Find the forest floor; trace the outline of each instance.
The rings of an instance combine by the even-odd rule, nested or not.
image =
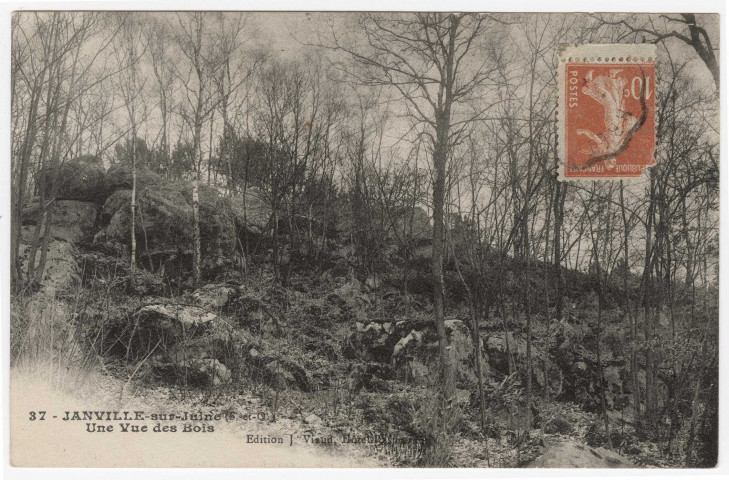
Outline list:
[[[26,330],[15,338],[26,348],[11,368],[11,409],[12,463],[24,466],[104,466],[327,467],[438,466],[484,468],[522,468],[553,447],[568,443],[598,448],[606,445],[600,416],[576,403],[540,397],[534,400],[533,423],[527,428],[520,391],[512,376],[490,379],[485,429],[480,423],[473,390],[464,382],[457,390],[456,408],[445,416],[433,394],[437,387],[429,376],[416,383],[395,375],[379,377],[373,368],[383,364],[342,358],[354,332],[374,321],[372,294],[334,282],[301,291],[267,289],[264,284],[249,286],[236,299],[241,310],[216,311],[222,325],[236,325],[239,371],[234,381],[195,386],[188,382],[175,384],[157,374],[147,355],[127,364],[122,354],[101,358],[93,349],[84,354],[77,340],[101,317],[108,329],[108,311],[126,323],[142,300],[122,294],[112,302],[74,313],[68,300],[31,299],[15,305],[16,325]],[[680,459],[668,460],[660,454],[660,444],[636,439],[624,411],[611,411],[613,450],[638,467],[680,467]],[[144,419],[134,425],[146,425],[149,432],[124,432],[120,421],[62,420],[67,412],[94,410],[144,412]],[[389,321],[414,318],[427,326],[428,313],[420,309],[402,313],[390,306]],[[305,375],[307,385],[301,386],[278,371],[264,376],[270,364]],[[31,412],[46,411],[45,421],[33,421]],[[209,331],[203,345],[212,348],[215,332]],[[104,296],[88,290],[83,297],[96,301]],[[152,303],[179,301],[179,299],[150,297]],[[485,329],[499,333],[500,324],[486,324]],[[499,366],[497,348],[490,361],[495,369]],[[112,425],[114,432],[86,431]],[[201,420],[206,413],[220,417]],[[439,458],[430,457],[436,445]],[[447,438],[438,437],[444,431],[450,432]],[[411,321],[413,331],[421,324]]]
[[[11,372],[11,404],[23,407],[11,408],[12,464],[18,466],[101,467],[354,467],[385,467],[413,465],[396,452],[382,452],[370,445],[342,442],[342,422],[323,421],[313,413],[300,412],[300,408],[282,405],[274,422],[260,398],[252,393],[227,391],[210,396],[204,391],[181,391],[175,387],[159,386],[154,387],[126,382],[102,372],[68,372],[48,378],[38,372],[15,368]],[[481,468],[524,466],[551,447],[571,442],[586,445],[586,428],[579,427],[569,434],[547,434],[536,428],[525,447],[518,448],[507,439],[474,440],[458,436],[451,445],[451,466]],[[109,433],[87,432],[87,421],[64,421],[68,412],[96,411],[143,412],[146,417],[153,414],[200,415],[219,412],[223,419],[210,421],[141,421],[151,429],[156,424],[178,428],[176,433],[126,433],[119,430],[121,422],[97,422],[104,425],[115,425],[116,431]],[[573,409],[569,413],[570,418],[584,417],[584,426],[594,421],[593,415]],[[281,438],[285,442],[281,445],[250,442],[251,438]],[[214,432],[182,432],[185,423],[206,428],[212,427]],[[363,436],[362,424],[355,428],[353,421],[347,429],[351,436]],[[45,412],[45,421],[29,421],[30,411]],[[314,439],[332,438],[332,443],[317,443]],[[36,448],[41,438],[45,448]]]

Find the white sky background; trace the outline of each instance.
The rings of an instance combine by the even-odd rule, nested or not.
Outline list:
[[[346,61],[341,53],[311,46],[329,41],[331,31],[345,41],[357,41],[359,32],[354,26],[358,13],[278,12],[247,13],[248,22],[243,36],[251,38],[243,50],[264,49],[272,60],[301,61],[307,57],[320,58],[324,65]],[[410,119],[397,118],[396,114],[403,111],[403,102],[395,102],[388,105],[393,114],[388,122],[383,141],[383,162],[404,160],[412,148],[412,135],[402,138],[410,127]],[[699,90],[710,92],[714,89],[713,80],[707,68],[690,47],[678,39],[667,39],[665,48],[659,44],[659,63],[668,51],[673,59],[690,61],[685,73]],[[138,136],[146,139],[149,147],[160,140],[161,123],[157,105],[156,80],[153,75],[149,57],[145,56],[140,65],[140,75],[146,83],[143,97],[149,116],[140,129]],[[526,20],[528,25],[546,20],[546,14],[501,15],[502,20],[513,21],[511,25],[501,27],[498,40],[514,59],[531,52],[526,40],[522,21]],[[555,29],[564,19],[578,24],[592,20],[584,14],[554,14],[548,19]],[[604,26],[599,35],[583,40],[589,43],[612,43],[622,40],[614,36],[615,29]],[[698,22],[708,29],[714,43],[718,46],[718,23],[716,17],[699,16]],[[181,119],[175,110],[171,117],[169,140],[173,149],[180,135]],[[125,108],[119,108],[111,118],[119,133],[128,128],[129,122]],[[174,12],[139,12],[140,17],[150,16],[165,21],[174,28],[178,21]],[[544,61],[539,63],[539,75],[548,78],[555,73],[551,69],[553,49],[548,48]],[[646,185],[647,175],[640,180],[627,183],[628,197],[640,196]],[[216,148],[223,125],[216,110],[212,147]],[[210,148],[209,126],[204,126],[201,141],[205,159]],[[341,88],[347,102],[356,102],[356,91],[350,86]],[[658,30],[665,31],[671,28],[661,24],[666,21],[656,14],[651,17]],[[426,151],[422,150],[418,165],[423,168],[430,164]],[[525,82],[516,93],[519,100],[526,101],[527,90]],[[179,82],[176,83],[174,96],[179,101],[185,102]],[[187,60],[178,53],[177,67],[184,72]],[[485,149],[484,160],[488,161],[489,139],[480,140]],[[718,122],[714,131],[708,121],[707,135],[718,136]],[[470,194],[465,188],[461,192],[465,206],[469,203]],[[558,43],[577,42],[577,38],[559,37]],[[105,68],[115,68],[115,59],[106,59],[110,62]],[[105,154],[107,162],[113,154],[113,146]],[[489,193],[485,187],[481,193],[482,199]],[[485,94],[491,96],[497,94],[495,89]],[[94,43],[87,47],[93,55]],[[120,104],[121,98],[116,94],[115,103]],[[483,61],[476,56],[471,63]],[[181,138],[190,140],[190,132]],[[170,44],[170,49],[174,52],[175,46]],[[390,95],[397,97],[394,91]]]
[[[285,12],[250,13],[250,26],[258,31],[257,38],[252,42],[268,50],[273,58],[288,60],[302,59],[307,53],[325,58],[329,61],[336,62],[344,60],[340,54],[307,45],[319,43],[321,36],[325,39],[331,25],[334,29],[337,35],[345,37],[353,35],[352,31],[346,28],[358,13]],[[692,49],[678,39],[667,39],[667,45],[675,59],[690,59],[689,71],[692,78],[692,83],[705,90],[714,90],[713,82],[708,70]],[[508,40],[513,48],[528,48],[518,25],[509,26]],[[709,17],[699,20],[707,29],[718,47],[718,22]],[[391,130],[389,135],[393,140],[400,138],[400,129]],[[603,37],[600,41],[608,40]]]
[[[323,64],[345,60],[340,54],[301,43],[315,44],[327,38],[330,27],[339,36],[346,39],[356,36],[356,31],[347,26],[353,20],[357,13],[277,12],[265,13],[251,13],[248,30],[257,32],[256,36],[248,43],[248,47],[256,47],[265,49],[271,58],[286,60],[300,60],[308,54],[323,58]],[[146,106],[150,110],[148,120],[142,126],[138,136],[148,139],[149,147],[158,137],[161,126],[156,104],[155,83],[147,57],[141,63],[141,74],[146,80]],[[691,59],[688,70],[693,84],[704,90],[713,90],[713,82],[708,70],[692,49],[677,39],[668,39],[667,45],[673,57]],[[528,49],[520,25],[515,25],[505,28],[505,46],[515,51]],[[407,122],[403,121],[391,120],[386,136],[385,146],[387,147],[399,140],[408,127]],[[707,28],[715,43],[718,47],[718,22],[710,18],[700,18],[700,23]],[[124,109],[119,109],[112,122],[121,130],[128,128],[128,120]],[[173,112],[170,136],[170,142],[174,146],[179,135],[176,131],[181,123],[178,115]],[[162,13],[151,12],[140,14],[166,18],[173,24],[177,22],[173,13]],[[208,135],[203,135],[203,150],[209,150]],[[611,40],[605,34],[592,41],[606,42]],[[345,92],[353,93],[353,88],[344,88]],[[215,127],[215,138],[221,129]],[[401,153],[405,155],[410,147],[406,147]],[[177,65],[181,64],[186,60],[182,57]],[[550,71],[541,73],[549,76]],[[565,43],[573,40],[565,38]],[[107,156],[114,152],[110,149]],[[659,44],[659,52],[663,48]],[[718,135],[718,127],[714,133]],[[122,101],[117,97],[116,102]],[[577,16],[581,19],[587,17]]]

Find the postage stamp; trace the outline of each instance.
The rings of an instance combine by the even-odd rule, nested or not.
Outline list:
[[[651,44],[599,44],[593,45],[561,45],[559,52],[559,89],[558,128],[560,161],[559,180],[594,179],[628,179],[640,177],[646,168],[655,164],[656,126],[656,47]]]

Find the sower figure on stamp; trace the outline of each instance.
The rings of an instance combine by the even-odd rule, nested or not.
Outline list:
[[[599,157],[617,151],[622,144],[637,121],[636,117],[630,112],[625,110],[624,92],[627,82],[625,78],[618,76],[622,69],[610,69],[609,76],[601,75],[593,78],[595,72],[591,70],[586,77],[587,84],[582,88],[582,92],[592,98],[603,106],[605,131],[597,135],[588,129],[578,129],[576,134],[588,136],[596,145],[590,150],[586,149],[583,153],[589,153],[593,157]],[[614,169],[616,161],[615,156],[610,156],[605,163],[607,170]]]

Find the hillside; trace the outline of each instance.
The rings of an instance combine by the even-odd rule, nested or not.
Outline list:
[[[107,378],[106,394],[135,401],[151,396],[164,397],[166,407],[199,406],[226,411],[254,401],[265,411],[267,420],[258,426],[261,432],[315,430],[317,436],[335,438],[333,448],[345,448],[343,436],[388,435],[406,439],[413,448],[380,452],[358,444],[359,456],[396,465],[423,465],[445,461],[452,466],[519,466],[527,463],[548,447],[572,439],[595,447],[606,445],[600,414],[595,320],[598,304],[593,276],[566,270],[565,317],[556,320],[547,315],[554,292],[539,286],[551,269],[536,261],[531,266],[533,289],[531,368],[537,397],[532,405],[532,425],[524,424],[524,387],[527,353],[522,287],[511,282],[488,286],[503,291],[501,307],[495,301],[479,321],[487,424],[481,429],[473,330],[464,292],[452,262],[446,270],[447,312],[446,327],[457,372],[457,416],[449,419],[449,439],[439,439],[432,391],[438,387],[437,337],[432,325],[429,271],[414,261],[405,292],[402,277],[395,269],[377,279],[362,276],[349,251],[345,235],[335,233],[328,248],[313,255],[294,250],[281,268],[286,269],[286,282],[276,281],[266,257],[253,254],[243,274],[230,235],[266,245],[265,203],[248,200],[247,224],[235,207],[240,197],[225,197],[210,188],[202,191],[203,220],[204,284],[192,289],[183,227],[191,212],[184,195],[187,185],[142,177],[142,230],[139,266],[131,283],[128,260],[122,256],[127,209],[117,202],[129,192],[117,169],[110,169],[94,181],[79,175],[82,183],[76,191],[97,192],[93,198],[71,198],[55,201],[45,277],[36,293],[15,296],[13,310],[14,378],[32,373],[42,355],[28,348],[50,328],[63,332],[43,347],[58,369],[65,366]],[[660,452],[660,442],[636,436],[631,401],[633,397],[625,349],[628,336],[618,281],[607,284],[602,317],[601,358],[613,448],[636,465],[672,465]],[[515,278],[527,266],[509,257],[501,259],[502,278]],[[35,229],[31,205],[23,231]],[[668,332],[670,320],[662,314],[658,326]],[[76,196],[69,181],[65,196]],[[61,380],[61,390],[74,387]],[[679,297],[673,309],[683,308]],[[70,166],[89,161],[84,157]]]

